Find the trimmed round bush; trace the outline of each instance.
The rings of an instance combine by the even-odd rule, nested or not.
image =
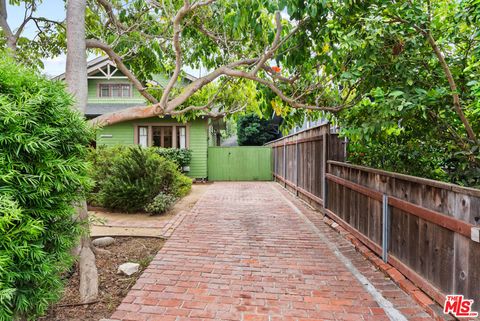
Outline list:
[[[86,158],[87,146],[93,136],[83,117],[72,109],[73,99],[66,91],[63,83],[49,80],[23,67],[17,65],[4,53],[0,53],[0,60],[0,320],[32,319],[44,313],[48,305],[60,297],[62,286],[61,276],[72,264],[71,250],[77,241],[82,228],[73,219],[75,211],[72,205],[84,197],[89,184]]]

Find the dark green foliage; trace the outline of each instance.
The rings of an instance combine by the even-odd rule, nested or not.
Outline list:
[[[159,193],[153,200],[153,201],[146,206],[144,207],[145,211],[154,214],[160,214],[165,212],[170,209],[177,200],[177,197],[167,194],[163,193]]]
[[[247,114],[238,118],[237,125],[238,144],[241,146],[261,146],[270,141],[278,137],[278,130],[276,126],[266,119],[262,119],[255,114]]]
[[[160,156],[155,149],[146,149],[138,147],[115,147],[113,148],[102,148],[92,153],[97,154],[89,157],[94,162],[92,168],[92,176],[96,181],[95,193],[90,198],[97,205],[128,212],[142,211],[159,193],[169,194],[175,196],[184,196],[191,187],[191,180],[183,176],[177,169],[176,164]]]
[[[53,82],[13,63],[2,52],[0,62],[0,319],[4,321],[16,318],[34,319],[38,315],[44,313],[49,304],[58,299],[62,288],[61,274],[68,269],[73,260],[70,254],[80,232],[80,226],[71,219],[75,213],[72,203],[84,197],[82,192],[88,188],[87,164],[85,160],[88,143],[93,136],[91,131],[82,117],[71,109],[73,101],[61,82]]]
[[[167,148],[153,148],[155,152],[166,159],[171,161],[178,165],[181,171],[182,167],[189,166],[189,165],[191,161],[191,151],[187,149]]]

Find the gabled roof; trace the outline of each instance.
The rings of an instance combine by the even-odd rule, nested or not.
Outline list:
[[[107,78],[113,77],[117,78],[121,77],[127,79],[127,77],[123,76],[114,76],[117,70],[115,62],[111,61],[108,56],[100,56],[87,62],[87,75],[90,77],[100,72]],[[196,80],[197,78],[191,74],[185,73],[184,78],[192,82]],[[58,80],[65,80],[66,73],[63,73],[53,78],[53,79]],[[156,81],[156,77],[154,75],[152,81]],[[107,73],[103,70],[107,66]]]

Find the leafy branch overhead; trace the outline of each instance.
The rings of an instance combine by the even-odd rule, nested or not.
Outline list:
[[[316,101],[312,99],[316,91],[329,86],[319,67],[313,72],[318,74],[314,78],[318,83],[323,80],[323,86],[310,86],[303,91],[304,84],[299,81],[301,71],[295,68],[283,69],[282,75],[275,71],[275,64],[283,62],[278,60],[279,51],[286,57],[294,46],[296,36],[305,33],[304,25],[308,21],[308,17],[297,22],[291,22],[281,17],[279,4],[254,1],[250,3],[256,10],[252,11],[253,17],[244,11],[247,6],[238,7],[234,1],[205,1],[176,3],[156,2],[139,2],[139,6],[126,9],[119,5],[105,0],[92,2],[89,7],[92,11],[90,15],[94,21],[90,28],[90,37],[87,41],[87,47],[101,50],[114,60],[122,71],[129,65],[131,72],[125,72],[135,86],[152,105],[147,108],[140,106],[101,116],[92,122],[99,124],[110,124],[127,120],[168,114],[179,115],[193,111],[212,116],[218,116],[238,111],[247,104],[239,103],[233,106],[227,106],[217,103],[217,95],[205,95],[205,88],[213,83],[220,88],[225,82],[229,86],[237,86],[246,82],[225,81],[225,79],[247,79],[268,88],[293,108],[334,111],[339,110],[346,102],[321,104],[326,101]],[[159,91],[157,97],[149,93],[149,89],[140,85],[154,73],[164,73],[172,75],[166,86]],[[177,86],[185,65],[209,70],[206,74],[179,91]],[[191,105],[191,99],[204,95],[204,102],[199,105]],[[253,39],[245,39],[245,34],[253,34]]]
[[[480,44],[480,3],[476,0],[363,1],[317,0],[191,0],[157,1],[89,0],[86,15],[87,49],[96,53],[108,55],[150,104],[99,116],[91,123],[103,125],[134,119],[168,115],[183,119],[205,115],[217,117],[245,111],[271,116],[274,112],[284,118],[283,127],[291,127],[309,118],[328,117],[342,126],[344,134],[352,140],[359,139],[369,143],[371,138],[400,143],[402,138],[415,136],[414,146],[436,159],[437,169],[459,157],[465,160],[465,169],[479,163],[475,150],[478,146],[480,85],[478,84]],[[51,55],[58,51],[64,38],[63,22],[38,30],[44,39],[52,39],[51,44],[43,49]],[[201,70],[201,77],[189,84],[182,81],[191,68]],[[156,74],[168,75],[167,85],[163,86],[147,82]],[[26,52],[32,52],[22,41],[18,42],[16,53],[20,58],[31,57]],[[7,11],[0,9],[5,45],[10,45],[8,28],[3,27]],[[30,16],[29,4],[36,4],[35,0],[26,1],[26,17]]]

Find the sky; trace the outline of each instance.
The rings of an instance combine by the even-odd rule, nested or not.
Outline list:
[[[62,21],[65,19],[66,13],[65,2],[62,0],[44,0],[38,7],[35,16],[47,18],[53,20]],[[64,54],[53,58],[43,59],[44,67],[43,73],[49,76],[56,76],[65,72],[66,56]],[[7,2],[7,6],[8,22],[12,30],[15,31],[22,22],[24,18],[24,8],[22,5],[18,6],[12,6]],[[201,69],[194,69],[184,65],[184,71],[194,76],[199,77],[205,74],[209,70]],[[35,34],[36,28],[33,23],[29,23],[24,30],[23,37],[32,38]],[[95,55],[88,55],[89,60],[95,58]]]
[[[61,21],[65,19],[66,12],[65,5],[63,0],[44,0],[42,4],[39,5],[35,16],[43,17],[54,20]],[[61,54],[60,56],[43,60],[45,67],[43,71],[46,74],[50,76],[55,76],[65,72],[66,56]],[[12,30],[16,30],[23,20],[24,14],[24,8],[22,5],[18,6],[14,6],[7,4],[8,22]],[[28,23],[24,31],[23,36],[30,38],[34,36],[36,28],[33,23]]]

